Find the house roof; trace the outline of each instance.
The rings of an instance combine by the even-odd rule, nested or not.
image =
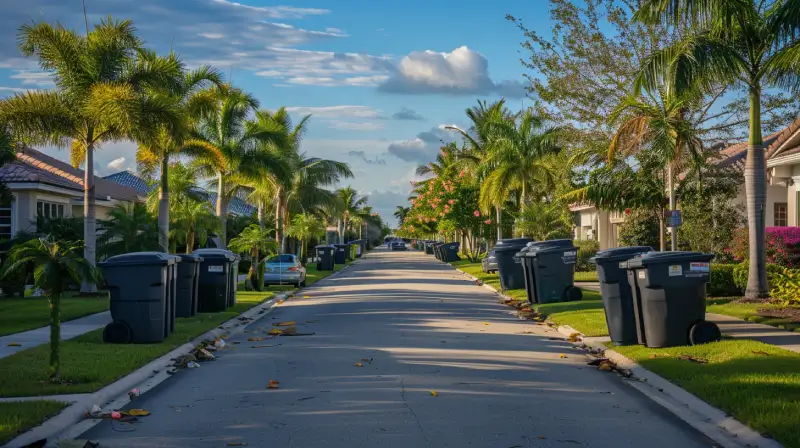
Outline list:
[[[34,149],[26,147],[19,147],[16,156],[16,160],[0,168],[0,180],[6,183],[19,183],[44,184],[76,191],[81,193],[84,188],[84,171]],[[134,201],[137,197],[135,190],[95,176],[95,198],[102,198],[110,197],[117,200]]]
[[[800,145],[800,119],[796,119],[782,130],[769,135],[763,139],[765,150],[765,158],[770,159],[780,156],[789,155],[789,151],[796,153],[795,147]],[[734,144],[725,148],[720,151],[720,166],[743,165],[746,158],[746,155],[749,144],[745,141]]]
[[[135,189],[140,196],[147,196],[154,186],[150,186],[144,179],[129,171],[123,171],[105,177],[104,179]],[[256,208],[246,202],[242,198],[240,194],[232,198],[228,205],[228,212],[235,215],[244,216],[251,216],[256,212]],[[203,189],[197,191],[206,197],[212,208],[216,208],[216,202],[217,194]]]

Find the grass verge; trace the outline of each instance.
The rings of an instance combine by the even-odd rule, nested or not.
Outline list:
[[[614,350],[635,361],[647,369],[667,379],[713,405],[722,409],[753,429],[771,436],[787,447],[800,447],[800,434],[797,430],[800,425],[800,355],[759,342],[742,340],[723,340],[722,342],[689,347],[653,349],[642,346],[613,347]],[[705,364],[679,359],[680,354],[707,360]]]
[[[177,319],[175,331],[161,343],[120,345],[102,343],[102,328],[61,343],[61,374],[64,384],[52,384],[47,381],[47,369],[50,349],[47,344],[25,350],[0,360],[0,397],[34,396],[93,392],[115,381],[149,362],[242,313],[272,296],[272,292],[249,292],[239,291],[237,295],[237,304],[225,312],[215,313],[201,313],[193,317]]]
[[[797,316],[798,313],[792,316],[786,316],[781,314],[790,309],[773,304],[755,303],[742,303],[736,302],[737,297],[733,298],[715,298],[707,300],[707,312],[712,313],[725,315],[756,323],[773,326],[790,331],[800,332],[800,321]]]
[[[597,271],[582,271],[580,272],[575,272],[574,281],[579,282],[598,282],[598,276]]]
[[[4,444],[25,431],[40,424],[51,416],[55,415],[68,406],[66,403],[46,400],[40,401],[30,401],[22,402],[0,403],[0,445]]]
[[[599,292],[582,289],[583,297],[582,301],[541,304],[534,305],[534,309],[545,316],[549,320],[559,325],[567,325],[590,337],[607,336],[608,332],[602,300]]]
[[[0,336],[31,330],[49,325],[49,306],[47,297],[28,297],[24,298],[0,298]],[[96,313],[108,310],[109,306],[109,301],[107,297],[73,297],[77,293],[70,292],[61,302],[62,323]]]

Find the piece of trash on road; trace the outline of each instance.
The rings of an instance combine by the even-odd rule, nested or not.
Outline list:
[[[128,392],[129,400],[131,400],[131,401],[140,396],[140,390],[137,388],[135,388]]]
[[[566,358],[568,357],[564,354],[559,354],[559,358]]]
[[[264,338],[250,337],[252,338],[248,338],[247,341],[254,342],[263,341]]]
[[[569,335],[567,339],[568,342],[579,342],[581,339],[582,334],[580,333],[574,332]]]
[[[312,296],[308,295],[304,295],[303,298],[306,299],[312,298]]]
[[[277,389],[279,386],[280,382],[276,380],[269,380],[269,382],[267,386],[268,389]]]
[[[227,344],[225,340],[220,337],[215,340],[214,346],[218,348],[224,348]]]
[[[354,366],[359,367],[363,367],[363,363],[359,362],[358,362],[354,364]]]
[[[295,321],[285,321],[287,322],[282,322],[274,323],[271,325],[278,327],[289,327],[297,324],[296,323]]]
[[[434,397],[438,397],[438,395],[437,391],[433,390],[431,390],[430,393],[430,395]]]
[[[197,368],[201,366],[197,363],[198,362],[193,361],[191,361],[187,363],[186,367],[189,368]]]
[[[23,345],[21,344],[16,342],[12,342],[6,345],[9,347],[20,347]]]
[[[150,412],[146,410],[142,409],[129,409],[131,410],[121,412],[123,415],[132,416],[132,417],[149,416]]]
[[[122,418],[122,414],[120,412],[116,411],[112,411],[111,414],[111,418],[114,420],[119,420]]]

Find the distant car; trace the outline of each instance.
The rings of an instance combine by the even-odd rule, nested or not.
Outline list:
[[[482,268],[483,272],[488,273],[498,273],[498,267],[494,249],[491,249],[487,254],[482,260]]]
[[[268,258],[265,263],[264,285],[294,285],[298,287],[305,286],[306,280],[306,268],[302,266],[298,257],[292,254],[280,254]]]
[[[404,251],[407,250],[406,244],[401,240],[397,240],[399,241],[394,241],[390,243],[389,244],[389,249],[393,251],[398,250]]]

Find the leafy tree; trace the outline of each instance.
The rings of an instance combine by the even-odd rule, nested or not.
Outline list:
[[[204,201],[195,201],[189,200],[187,201],[179,202],[177,206],[173,211],[171,215],[175,224],[172,228],[170,237],[172,245],[184,244],[186,248],[186,253],[190,253],[194,250],[195,246],[202,247],[206,245],[209,234],[217,231],[219,224],[219,220],[214,214],[208,202]],[[175,252],[174,246],[170,251]]]
[[[316,216],[309,214],[302,213],[294,216],[291,224],[287,230],[288,235],[298,239],[301,243],[300,254],[301,259],[304,265],[308,257],[307,252],[307,244],[308,240],[324,232],[325,228],[321,220]]]
[[[795,89],[800,88],[800,2],[793,0],[762,1],[744,0],[709,0],[700,2],[687,0],[643,0],[635,18],[646,24],[663,22],[677,27],[682,33],[677,41],[653,53],[643,61],[641,74],[637,79],[636,85],[649,89],[662,84],[673,86],[678,93],[701,86],[708,88],[717,85],[746,87],[750,105],[748,150],[745,172],[750,248],[748,285],[745,292],[746,297],[760,298],[768,296],[765,247],[766,168],[762,131],[762,110],[765,88],[773,87]]]
[[[152,216],[148,213],[145,204],[135,203],[130,208],[124,205],[118,205],[109,212],[109,217],[101,222],[103,233],[99,239],[100,253],[102,258],[130,252],[158,250],[158,232],[156,223]]]
[[[71,160],[76,167],[85,157],[84,206],[84,256],[94,267],[96,256],[96,240],[94,151],[106,143],[133,136],[137,129],[148,129],[158,122],[169,128],[177,128],[180,122],[180,114],[163,95],[151,95],[147,92],[173,87],[182,76],[181,65],[174,54],[161,58],[143,48],[130,21],[114,21],[110,16],[83,36],[60,25],[54,26],[44,23],[22,25],[17,39],[23,55],[37,57],[41,70],[52,73],[57,89],[19,93],[0,102],[0,122],[8,123],[15,136],[29,144],[63,146],[71,144]],[[94,284],[83,284],[82,290],[88,292],[97,290]]]
[[[367,198],[359,195],[357,191],[350,186],[347,186],[336,191],[339,199],[340,200],[343,226],[344,231],[341,236],[342,240],[344,237],[344,232],[346,232],[349,224],[348,220],[352,218],[358,219],[359,210],[367,204]]]
[[[274,253],[277,249],[277,244],[274,240],[270,230],[263,229],[257,224],[251,224],[240,233],[236,238],[232,238],[229,243],[230,249],[236,252],[243,253],[249,253],[251,259],[251,263],[247,279],[249,289],[260,291],[263,286],[263,282],[258,277],[256,269],[263,263],[267,256]]]
[[[9,252],[8,257],[3,267],[2,277],[27,269],[29,265],[35,266],[34,273],[34,286],[43,290],[48,298],[50,309],[50,346],[49,369],[48,377],[51,382],[60,382],[60,342],[61,300],[64,292],[71,282],[94,281],[95,273],[90,263],[78,254],[82,248],[80,244],[63,241],[57,241],[48,236],[34,239],[13,247]]]
[[[618,238],[620,246],[643,246],[658,247],[661,240],[661,233],[658,219],[646,209],[634,209],[625,215],[625,221],[620,225]]]
[[[410,207],[406,207],[401,205],[396,206],[396,210],[393,215],[397,219],[399,224],[402,224],[406,217],[408,215],[410,211]]]
[[[564,205],[559,203],[549,203],[542,201],[536,201],[525,204],[522,209],[516,226],[517,232],[533,238],[538,241],[565,238],[570,238],[572,234],[571,225],[572,223],[564,219],[565,214],[563,213]]]

